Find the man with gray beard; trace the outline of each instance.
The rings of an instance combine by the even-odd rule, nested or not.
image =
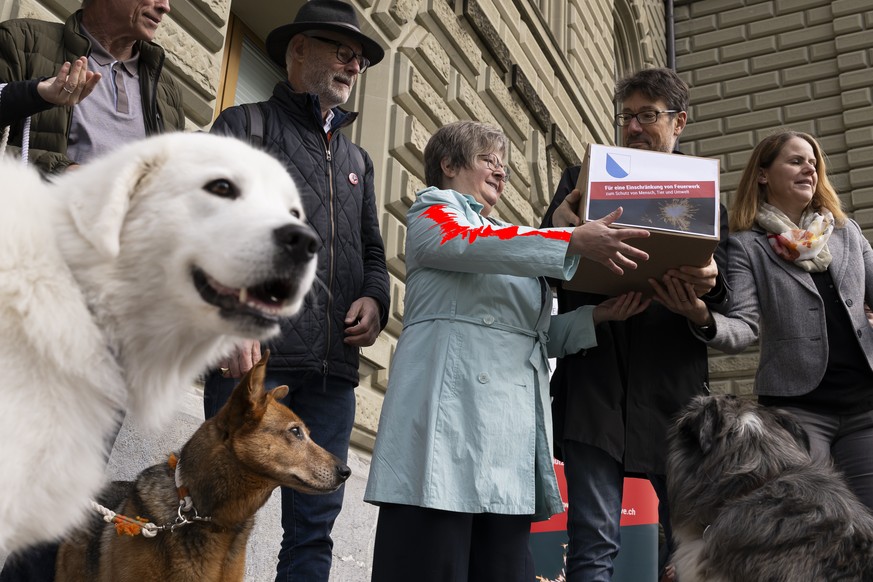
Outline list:
[[[369,155],[340,131],[356,119],[357,113],[341,110],[360,74],[383,59],[384,51],[377,42],[361,33],[353,6],[338,0],[312,0],[303,4],[293,22],[270,32],[265,45],[270,58],[287,71],[287,80],[277,84],[269,101],[226,109],[215,122],[211,132],[233,135],[245,139],[262,133],[262,147],[282,162],[300,190],[307,220],[320,236],[317,282],[295,319],[282,323],[282,335],[268,345],[271,353],[266,382],[268,389],[285,383],[291,390],[283,401],[302,418],[310,430],[312,440],[346,461],[354,418],[360,348],[372,345],[387,322],[389,311],[388,278],[374,194],[373,165]],[[329,495],[306,495],[282,487],[282,524],[284,529],[276,581],[301,580],[312,582],[329,580],[333,543],[329,534],[342,505],[343,488]],[[247,340],[238,351],[207,378],[204,393],[205,416],[209,419],[225,403],[238,379],[260,359],[261,345]]]

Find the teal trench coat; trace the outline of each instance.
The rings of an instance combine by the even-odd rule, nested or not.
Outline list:
[[[567,314],[551,316],[551,293],[543,276],[570,279],[578,266],[578,257],[567,257],[570,229],[536,229],[514,226],[481,216],[482,204],[454,191],[429,188],[419,192],[408,214],[406,249],[407,276],[403,328],[392,363],[365,496],[366,502],[405,504],[457,512],[529,515],[541,520],[563,510],[553,468],[548,359],[596,345],[591,305]]]

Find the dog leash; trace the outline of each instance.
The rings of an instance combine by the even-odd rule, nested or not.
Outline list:
[[[118,514],[95,501],[91,498],[90,503],[92,508],[103,516],[104,521],[114,524],[118,535],[124,535],[133,536],[141,534],[145,537],[150,538],[155,537],[159,531],[159,527],[143,518],[139,517],[133,518]]]
[[[171,453],[168,462],[170,468],[174,470],[174,480],[178,493],[180,505],[180,511],[188,512],[194,509],[193,502],[190,496],[187,488],[183,485],[181,477],[181,459],[176,456],[175,453]]]
[[[116,534],[132,536],[141,535],[148,538],[152,538],[162,531],[174,532],[178,528],[198,521],[205,522],[213,521],[211,517],[202,517],[197,513],[187,489],[181,484],[180,461],[172,452],[168,461],[170,468],[174,470],[174,480],[179,496],[179,506],[176,518],[173,523],[159,526],[140,516],[133,518],[117,513],[93,500],[90,500],[91,507],[103,516],[104,521],[115,524]],[[184,514],[193,511],[194,515],[190,517]]]

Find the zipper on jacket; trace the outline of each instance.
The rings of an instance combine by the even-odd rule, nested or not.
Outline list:
[[[149,105],[150,112],[152,113],[152,121],[146,120],[146,135],[152,135],[164,132],[164,124],[158,110],[157,97],[159,81],[165,59],[165,54],[161,54],[159,58],[154,77],[151,84],[151,102]],[[141,95],[142,99],[147,99],[149,96],[145,94],[148,84],[142,84]]]
[[[334,177],[332,169],[332,156],[330,142],[330,138],[325,135],[325,158],[327,162],[327,175],[329,187],[329,226],[330,230],[329,243],[329,275],[326,318],[327,324],[327,340],[325,348],[325,354],[323,362],[323,374],[325,382],[329,371],[329,357],[331,348],[332,314],[334,295],[333,288],[335,277],[335,234],[336,230],[335,207]]]

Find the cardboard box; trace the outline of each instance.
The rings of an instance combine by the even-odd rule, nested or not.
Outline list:
[[[593,144],[588,147],[577,187],[582,194],[580,217],[583,222],[599,219],[621,206],[624,213],[613,226],[643,228],[652,233],[648,239],[629,239],[627,243],[649,253],[649,261],[639,262],[636,270],[625,269],[625,275],[618,276],[599,263],[583,258],[573,279],[563,284],[564,288],[613,296],[629,291],[652,293],[648,278],[660,279],[667,270],[685,265],[703,266],[707,264],[719,241],[720,211],[719,160],[713,159]]]

